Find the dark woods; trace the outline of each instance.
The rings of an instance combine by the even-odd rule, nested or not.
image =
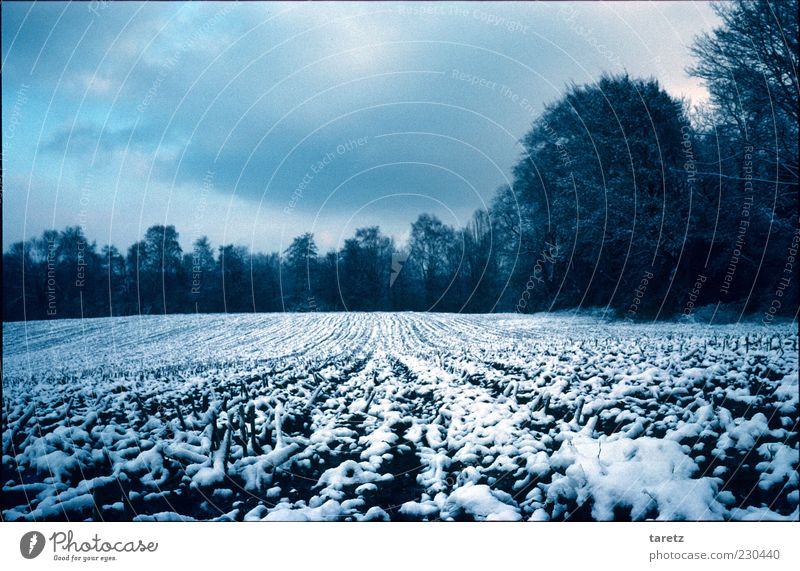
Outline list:
[[[719,6],[725,25],[695,42],[696,67],[689,71],[707,82],[712,101],[699,112],[666,94],[657,81],[610,75],[591,85],[571,86],[561,99],[547,106],[522,141],[523,152],[514,170],[513,187],[500,188],[488,211],[477,211],[466,228],[454,228],[425,213],[412,224],[409,242],[401,247],[375,227],[361,228],[337,251],[320,253],[310,233],[296,238],[285,252],[261,254],[233,244],[215,248],[203,237],[188,251],[182,251],[175,227],[154,226],[125,253],[88,241],[79,227],[44,232],[40,238],[12,245],[3,257],[3,320],[199,312],[390,310],[488,312],[607,307],[626,319],[686,315],[719,319],[760,312],[766,321],[777,316],[794,317],[797,310],[798,182],[797,2],[737,2]]]

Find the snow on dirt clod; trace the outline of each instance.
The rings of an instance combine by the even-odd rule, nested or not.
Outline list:
[[[4,520],[242,520],[473,520],[658,519],[665,520],[798,519],[798,386],[797,331],[789,326],[657,324],[640,326],[565,315],[319,314],[157,316],[71,321],[15,323],[3,325],[2,515]]]

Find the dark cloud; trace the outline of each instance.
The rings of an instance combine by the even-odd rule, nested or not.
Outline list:
[[[715,23],[706,5],[674,3],[602,4],[530,3],[354,3],[307,5],[296,3],[2,3],[3,123],[16,108],[18,124],[13,142],[4,140],[5,168],[16,184],[5,192],[36,199],[37,208],[56,209],[55,221],[75,220],[80,206],[79,190],[89,167],[96,183],[92,201],[94,228],[126,247],[147,224],[166,221],[187,229],[204,182],[212,171],[215,211],[205,217],[202,230],[216,240],[259,240],[260,249],[274,248],[282,228],[295,232],[315,226],[319,233],[334,237],[349,219],[378,223],[398,233],[425,208],[462,218],[489,200],[494,189],[505,182],[520,151],[518,141],[545,103],[557,98],[566,83],[592,81],[605,71],[657,76],[672,92],[699,97],[704,93],[683,71],[690,58],[686,46],[697,32]],[[41,230],[39,216],[26,223],[5,208],[4,243]],[[283,212],[310,171],[314,176],[289,217]],[[368,142],[341,153],[336,149],[362,137]],[[15,92],[27,85],[24,107]],[[398,202],[400,194],[422,197]]]

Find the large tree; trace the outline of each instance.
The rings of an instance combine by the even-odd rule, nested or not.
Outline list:
[[[306,233],[293,240],[289,247],[285,250],[281,265],[281,287],[283,292],[284,308],[289,311],[307,311],[316,309],[316,294],[318,279],[317,262],[318,250],[312,233]]]
[[[409,243],[409,258],[405,265],[410,266],[408,274],[418,278],[423,295],[422,309],[443,311],[451,308],[452,303],[447,297],[457,277],[462,259],[463,250],[457,239],[457,234],[453,228],[443,223],[435,215],[421,214],[412,225]]]
[[[392,239],[384,235],[377,226],[357,229],[353,238],[346,240],[342,252],[337,281],[341,290],[342,297],[348,310],[389,310],[389,291],[394,247]]]
[[[147,229],[144,239],[131,246],[128,251],[127,267],[137,302],[138,312],[144,314],[171,313],[185,310],[185,303],[181,303],[181,298],[185,299],[185,290],[183,284],[182,250],[179,243],[179,236],[174,226],[155,225]]]
[[[241,312],[255,312],[255,305],[250,277],[250,256],[247,248],[242,246],[226,245],[219,248],[218,264],[224,303],[224,311],[228,313]]]
[[[743,143],[748,143],[764,153],[764,158],[770,163],[773,178],[777,176],[781,180],[798,182],[798,110],[800,91],[798,81],[798,0],[765,1],[737,0],[715,4],[714,9],[723,22],[720,26],[698,38],[692,50],[698,61],[689,71],[704,80],[709,91],[719,128],[731,127],[730,131]]]
[[[194,241],[192,251],[184,256],[185,291],[188,291],[188,311],[195,312],[214,312],[223,310],[222,287],[220,270],[215,260],[213,250],[209,240],[206,236],[201,236]]]
[[[705,154],[699,175],[705,193],[719,195],[714,214],[714,241],[708,246],[714,253],[709,266],[728,281],[721,290],[721,301],[745,301],[744,312],[772,303],[797,226],[798,194],[798,106],[800,99],[798,80],[798,0],[767,1],[735,0],[714,5],[722,21],[720,26],[698,38],[692,49],[697,60],[690,72],[703,79],[710,94],[710,102],[698,124]],[[785,314],[792,315],[797,309],[797,279],[792,279],[783,294]]]
[[[606,76],[594,84],[571,87],[561,99],[547,106],[523,140],[525,152],[515,171],[515,182],[501,206],[506,210],[494,216],[504,220],[518,239],[521,254],[515,282],[518,298],[525,294],[540,301],[539,306],[625,306],[645,272],[664,272],[664,279],[675,265],[683,243],[689,203],[686,178],[683,172],[682,135],[689,126],[681,102],[668,95],[655,80],[643,80],[622,76]],[[661,292],[651,291],[648,306],[660,301]],[[509,207],[522,203],[515,212]]]
[[[119,316],[128,314],[131,310],[129,306],[129,286],[124,258],[114,246],[105,245],[101,250],[99,263],[101,282],[106,290],[106,294],[98,296],[97,302],[98,306],[97,315]]]

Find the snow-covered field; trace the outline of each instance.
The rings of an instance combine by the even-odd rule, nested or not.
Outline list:
[[[245,315],[161,316],[3,324],[2,517],[6,520],[587,520],[643,520],[798,519],[798,342],[796,326],[632,325],[564,315],[547,316],[410,314],[265,314]]]

